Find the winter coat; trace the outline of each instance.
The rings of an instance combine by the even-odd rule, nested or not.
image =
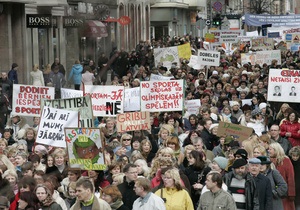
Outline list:
[[[18,84],[18,79],[17,70],[11,69],[8,73],[8,79],[14,83],[12,84]]]
[[[295,181],[296,196],[295,201],[296,208],[300,206],[300,182],[299,178],[296,178]],[[300,177],[300,159],[299,159],[296,161],[295,161],[291,159],[291,161],[293,165],[294,169],[294,173],[295,173],[294,177]]]
[[[273,198],[273,210],[282,210],[283,208],[283,206],[282,197],[286,196],[287,192],[287,185],[280,173],[275,169],[274,170],[270,169],[268,169],[266,173],[264,175],[269,178],[269,179],[271,183]]]
[[[262,132],[267,131],[267,126],[264,125],[263,121],[262,121],[251,119],[251,121],[247,123],[247,127],[253,128],[253,129],[258,136],[261,136],[262,134]]]
[[[202,195],[201,196],[199,206],[197,209],[198,210],[206,210],[225,209],[236,210],[236,205],[234,200],[232,196],[227,192],[222,189],[218,190],[220,191],[214,193],[210,191],[206,192]]]
[[[280,126],[280,135],[283,137],[285,137],[286,133],[289,132],[291,133],[291,137],[288,137],[288,139],[294,148],[295,145],[296,146],[300,146],[300,133],[297,132],[300,130],[300,123],[298,122],[291,122],[287,120],[285,120]]]
[[[79,85],[81,84],[82,78],[82,74],[83,68],[81,64],[74,64],[69,75],[68,80],[68,81],[72,80],[70,79],[73,78],[73,83]]]
[[[271,158],[272,162],[275,164],[276,168],[280,173],[283,178],[287,184],[288,188],[287,197],[282,199],[284,208],[284,210],[293,210],[295,209],[294,202],[287,198],[290,197],[295,197],[296,195],[295,187],[294,170],[293,166],[289,158],[287,157],[285,157],[280,165],[278,164],[277,163],[276,158]]]
[[[8,121],[6,127],[4,128],[9,128],[13,129],[14,133],[13,134],[13,138],[16,142],[17,141],[25,137],[25,135],[26,129],[30,127],[26,122],[26,119],[22,117],[20,117],[20,121],[18,123],[14,124],[12,120],[12,118]]]
[[[105,201],[101,199],[96,197],[97,196],[94,196],[94,200],[92,206],[92,210],[111,210],[111,208],[109,204]],[[79,200],[76,200],[75,204],[72,206],[70,210],[81,210],[81,205]]]
[[[129,209],[133,209],[132,208],[134,202],[139,196],[136,195],[134,189],[134,182],[127,183],[129,182],[126,181],[126,177],[124,177],[124,182],[120,184],[117,186],[123,197],[122,198],[124,205],[128,207]]]
[[[31,78],[31,84],[35,86],[45,86],[44,78],[43,73],[41,70],[37,69],[36,71],[32,71],[30,72]]]

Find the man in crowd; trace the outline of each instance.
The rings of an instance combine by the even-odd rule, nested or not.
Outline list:
[[[280,136],[280,127],[277,125],[275,124],[271,126],[270,131],[271,140],[280,144],[282,147],[286,155],[288,155],[289,151],[292,147],[291,143],[284,137]]]

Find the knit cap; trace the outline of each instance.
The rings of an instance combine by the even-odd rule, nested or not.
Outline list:
[[[227,167],[228,163],[228,159],[223,157],[215,157],[213,160],[213,162],[216,162],[221,169],[225,169]]]

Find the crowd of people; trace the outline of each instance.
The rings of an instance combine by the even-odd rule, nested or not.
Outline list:
[[[137,130],[123,133],[117,132],[115,118],[95,117],[94,126],[101,129],[101,137],[105,143],[103,151],[107,168],[103,171],[95,170],[84,171],[70,167],[66,149],[35,143],[40,119],[35,116],[30,124],[22,115],[10,114],[13,84],[18,84],[18,66],[15,62],[9,72],[2,72],[0,80],[1,85],[0,118],[0,208],[14,210],[18,209],[85,210],[107,209],[120,210],[134,209],[181,210],[204,209],[287,210],[300,209],[300,183],[298,179],[300,171],[300,124],[297,104],[269,102],[267,98],[268,84],[268,73],[270,68],[298,68],[300,61],[298,52],[282,51],[282,66],[275,61],[270,65],[255,65],[247,64],[241,65],[241,53],[249,51],[249,46],[237,50],[228,56],[221,50],[220,66],[213,66],[197,69],[190,68],[188,59],[180,59],[180,63],[173,63],[169,69],[161,64],[155,66],[153,49],[159,47],[167,47],[190,43],[192,54],[197,55],[197,50],[203,47],[201,40],[190,36],[179,37],[175,36],[145,42],[141,41],[130,53],[123,50],[114,49],[110,55],[101,54],[97,63],[91,60],[86,65],[77,60],[68,74],[57,57],[52,65],[48,64],[42,72],[37,64],[32,67],[30,84],[38,86],[51,86],[55,88],[55,98],[60,98],[60,89],[70,83],[74,84],[74,89],[78,90],[83,89],[84,85],[122,85],[126,88],[140,87],[140,81],[149,81],[151,73],[177,80],[181,79],[185,80],[185,100],[199,99],[202,103],[196,114],[191,114],[186,110],[158,112],[150,112],[151,130]],[[217,135],[220,122],[231,123],[248,127],[253,129],[253,133],[246,139],[239,141],[230,135]],[[112,72],[111,84],[107,83],[107,70]],[[251,99],[251,105],[242,105],[242,99]]]

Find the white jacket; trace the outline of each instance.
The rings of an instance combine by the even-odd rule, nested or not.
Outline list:
[[[166,208],[164,202],[160,197],[156,195],[151,192],[150,192],[144,197],[146,198],[139,198],[134,201],[132,210],[166,210]]]

